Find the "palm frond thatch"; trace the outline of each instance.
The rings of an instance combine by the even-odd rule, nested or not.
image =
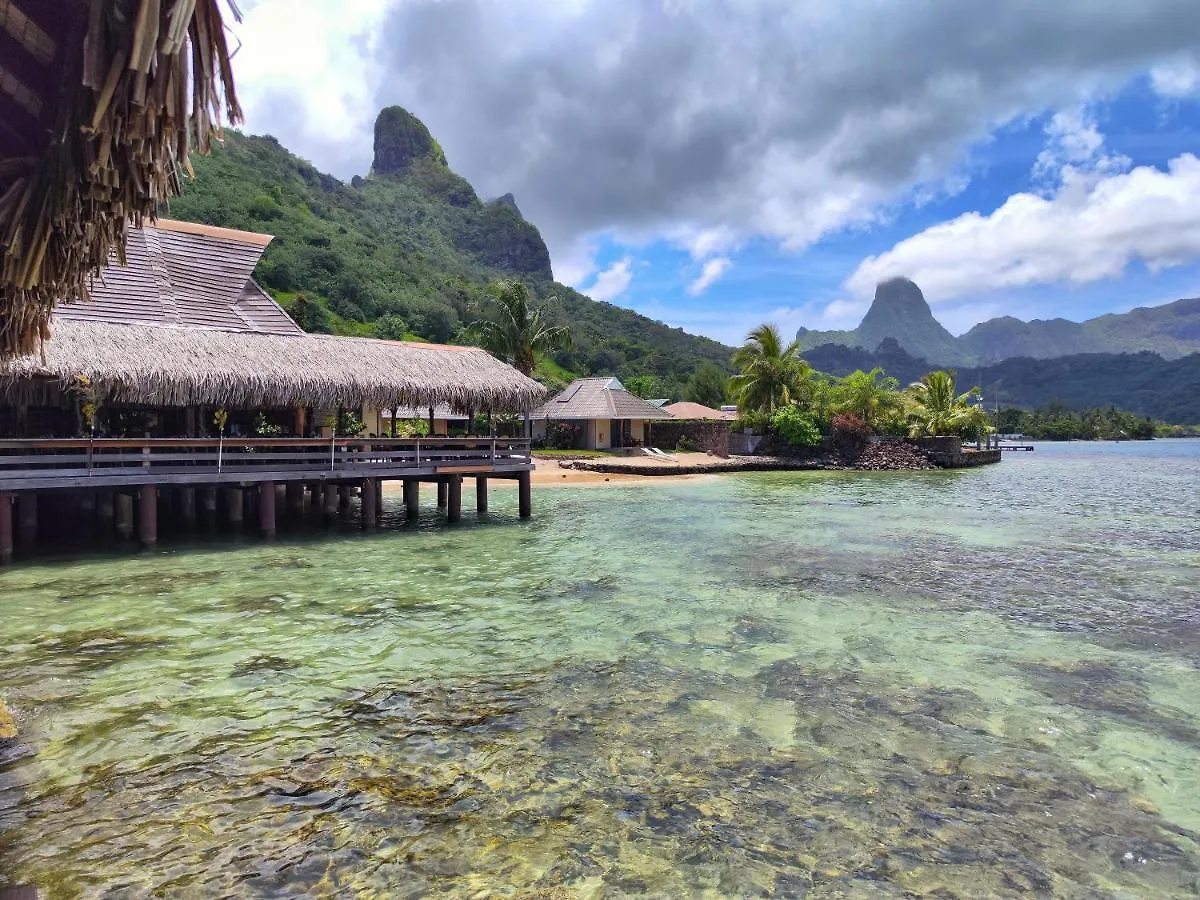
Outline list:
[[[114,252],[123,263],[127,223],[155,217],[156,204],[179,192],[180,165],[186,166],[189,149],[206,152],[225,115],[232,124],[241,120],[219,0],[0,0],[10,21],[19,22],[28,83],[5,100],[10,122],[0,146],[0,342],[0,360],[34,352],[49,335],[49,317],[56,302],[88,298],[90,281]],[[235,19],[241,17],[235,5],[228,1]]]
[[[231,408],[312,407],[328,409],[365,406],[372,408],[448,406],[458,412],[489,409],[499,413],[525,413],[544,398],[545,388],[478,348],[440,346],[313,334],[284,335],[159,326],[118,325],[95,322],[55,320],[53,336],[38,353],[0,364],[0,399],[7,402],[54,403],[82,376],[87,379],[101,402],[175,407],[217,405]]]

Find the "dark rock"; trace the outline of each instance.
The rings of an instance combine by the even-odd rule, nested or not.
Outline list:
[[[379,175],[403,175],[415,160],[423,158],[432,158],[445,165],[444,155],[426,126],[418,119],[402,107],[392,106],[382,110],[376,120],[374,132],[374,156],[373,171]]]

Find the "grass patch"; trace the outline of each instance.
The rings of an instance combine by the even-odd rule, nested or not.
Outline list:
[[[604,451],[596,450],[568,449],[539,449],[532,451],[532,455],[536,458],[563,459],[580,459],[603,458],[612,455]]]

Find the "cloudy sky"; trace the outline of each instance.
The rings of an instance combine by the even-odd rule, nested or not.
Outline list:
[[[903,273],[922,286],[938,317],[956,334],[993,315],[1077,319],[1200,294],[1200,19],[1193,0],[840,0],[243,0],[236,68],[249,132],[273,134],[290,149],[344,180],[370,170],[373,117],[381,106],[400,103],[427,123],[453,166],[487,198],[510,192],[548,241],[557,279],[676,326],[734,343],[764,318],[788,329],[854,327],[881,278]]]

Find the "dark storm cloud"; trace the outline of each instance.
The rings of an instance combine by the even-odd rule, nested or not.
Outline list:
[[[1010,2],[852,2],[603,0],[541,3],[522,0],[404,0],[390,9],[376,50],[386,73],[380,82],[378,104],[401,103],[427,122],[454,166],[488,196],[512,190],[525,213],[557,243],[600,228],[659,229],[674,224],[723,225],[801,245],[827,231],[864,218],[899,190],[950,175],[967,145],[984,138],[997,123],[1076,102],[1087,92],[1114,87],[1151,64],[1200,45],[1200,19],[1194,0]]]

